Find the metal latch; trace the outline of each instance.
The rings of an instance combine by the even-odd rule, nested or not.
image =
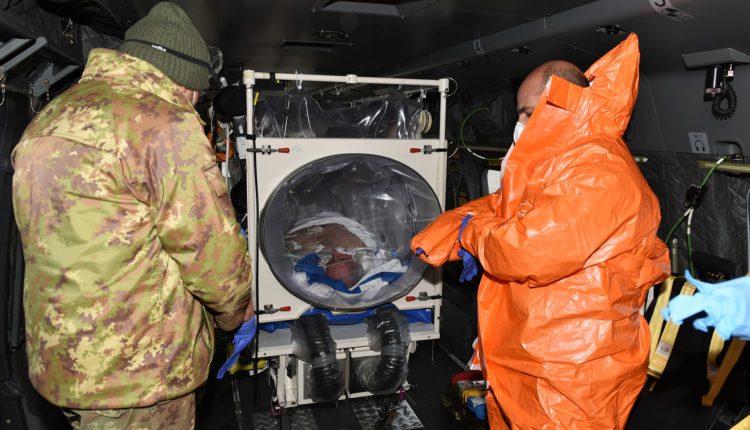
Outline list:
[[[435,148],[434,149],[432,145],[424,145],[423,148],[410,148],[410,152],[413,153],[417,153],[421,152],[425,154],[426,155],[428,155],[434,152],[446,152],[449,150],[446,148]]]
[[[416,301],[425,301],[430,300],[441,299],[442,297],[443,296],[437,294],[435,295],[430,295],[426,292],[423,291],[418,294],[418,296],[406,296],[405,299],[407,302]]]
[[[274,152],[285,153],[290,153],[290,148],[273,148],[269,145],[265,145],[258,148],[247,148],[247,152],[253,153],[270,154]]]

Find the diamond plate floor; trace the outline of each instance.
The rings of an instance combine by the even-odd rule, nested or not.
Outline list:
[[[458,430],[464,428],[463,423],[457,422],[442,404],[442,396],[446,391],[451,375],[461,369],[441,349],[430,342],[421,342],[409,361],[409,382],[412,387],[406,394],[406,400],[398,407],[392,409],[391,426],[381,420],[380,409],[381,401],[375,397],[353,399],[332,404],[317,404],[288,409],[284,417],[271,417],[268,412],[270,408],[270,394],[266,374],[255,377],[240,373],[219,381],[211,379],[201,396],[202,400],[198,408],[196,430],[280,430],[283,421],[285,429],[300,430],[414,430],[422,429],[437,430]],[[214,360],[216,368],[223,362],[224,357],[219,357]]]

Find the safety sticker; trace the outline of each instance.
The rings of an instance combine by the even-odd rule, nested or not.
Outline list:
[[[669,0],[649,0],[651,6],[656,12],[665,17],[674,21],[682,21],[689,20],[694,18],[693,16],[685,12],[674,7]]]
[[[707,377],[709,381],[714,379],[717,375],[719,370],[718,366],[714,364],[708,364],[707,367]]]
[[[666,358],[670,358],[669,357],[671,353],[672,347],[673,346],[668,343],[661,341],[658,344],[655,352],[661,356]]]

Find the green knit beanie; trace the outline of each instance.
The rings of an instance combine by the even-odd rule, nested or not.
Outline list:
[[[176,83],[189,89],[198,90],[204,90],[209,88],[209,65],[210,55],[207,45],[185,12],[176,4],[168,2],[162,2],[155,5],[148,14],[129,28],[125,34],[125,40],[120,49],[123,52],[149,62],[163,72]]]

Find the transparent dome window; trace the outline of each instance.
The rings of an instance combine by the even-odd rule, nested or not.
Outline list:
[[[347,154],[320,159],[291,174],[274,190],[263,211],[260,224],[260,243],[263,254],[276,278],[291,293],[314,306],[335,310],[362,310],[392,301],[405,295],[420,281],[427,266],[409,250],[410,239],[440,214],[440,208],[436,195],[424,179],[412,169],[392,159],[373,155]]]

